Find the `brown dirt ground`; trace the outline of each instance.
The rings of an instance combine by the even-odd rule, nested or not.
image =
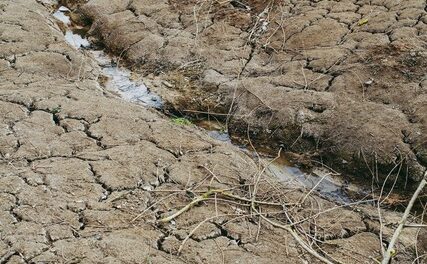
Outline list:
[[[286,0],[280,1],[170,1],[164,0],[106,1],[94,0],[80,6],[80,13],[93,22],[91,33],[113,52],[122,56],[133,66],[146,74],[151,81],[150,88],[163,96],[173,109],[188,114],[198,111],[230,115],[227,119],[230,134],[246,137],[248,128],[253,140],[269,146],[275,151],[280,147],[293,152],[303,153],[353,174],[382,179],[391,171],[395,174],[400,173],[402,182],[417,182],[422,178],[427,162],[426,113],[427,17],[425,0],[391,1],[387,0],[299,1]]]
[[[313,257],[300,247],[290,233],[265,221],[249,212],[247,199],[252,198],[253,188],[259,177],[259,187],[255,197],[257,201],[280,203],[281,206],[260,204],[256,207],[271,221],[285,223],[302,221],[293,229],[318,252],[332,260],[347,263],[370,263],[380,258],[381,244],[388,241],[401,217],[400,213],[382,210],[381,219],[375,206],[338,207],[313,193],[301,202],[308,192],[277,183],[271,176],[262,171],[263,164],[254,161],[236,147],[209,138],[204,131],[192,126],[178,126],[157,111],[127,102],[105,91],[99,83],[102,79],[100,68],[92,58],[68,45],[64,40],[63,33],[51,15],[53,0],[0,0],[0,263],[318,263]],[[111,30],[111,39],[119,40],[128,33],[133,39],[127,58],[134,54],[136,60],[143,48],[154,49],[162,40],[155,30],[144,43],[134,42],[148,32],[140,28],[147,26],[159,27],[144,15],[145,21],[136,20],[129,26],[129,20],[143,10],[170,29],[166,36],[175,36],[175,44],[191,37],[180,29],[182,25],[191,24],[191,17],[168,11],[174,2],[152,1],[90,1],[102,6],[91,10],[107,14],[109,23],[94,22],[99,27],[127,25],[119,31]],[[411,263],[415,257],[415,248],[421,256],[426,250],[425,235],[416,228],[405,228],[398,245],[397,263]],[[161,224],[160,219],[177,211],[209,189],[228,189],[241,200],[219,195],[196,205],[169,223]],[[246,44],[239,49],[224,50],[222,55],[247,54]],[[234,34],[245,34],[225,24],[213,29]],[[176,63],[183,58],[172,45],[168,53],[178,55]],[[231,69],[240,63],[232,59],[223,67]],[[336,104],[333,98],[320,98],[327,103]],[[188,236],[180,256],[175,254]],[[207,49],[205,53],[215,57],[216,51]],[[225,72],[212,79],[223,78]]]

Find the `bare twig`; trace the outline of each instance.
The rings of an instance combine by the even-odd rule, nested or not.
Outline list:
[[[301,201],[300,204],[303,204],[305,201],[310,195],[318,186],[326,177],[332,175],[329,173],[324,173],[326,174],[322,176],[322,177],[311,189],[304,197]]]
[[[173,214],[167,217],[160,219],[159,222],[164,223],[170,222],[171,221],[185,212],[192,208],[192,207],[200,202],[204,201],[208,199],[210,195],[216,193],[224,191],[222,190],[210,190],[204,194],[198,197],[197,197],[185,206]]]
[[[319,260],[325,263],[329,264],[333,264],[334,263],[330,261],[324,257],[314,250],[308,245],[306,243],[293,229],[291,226],[287,225],[283,225],[279,223],[277,223],[269,219],[263,215],[259,214],[263,220],[264,219],[267,222],[271,224],[272,226],[280,228],[285,230],[289,232],[298,243],[301,247],[303,247],[306,251]],[[256,208],[253,208],[257,214]]]
[[[199,228],[205,223],[212,220],[216,218],[230,216],[238,216],[238,214],[222,214],[224,215],[219,215],[208,218],[207,218],[199,223],[194,229],[192,229],[182,242],[178,250],[177,254],[178,256],[181,252],[185,244],[188,240],[197,230]]]
[[[163,198],[154,203],[150,206],[146,208],[143,212],[139,214],[131,220],[131,223],[135,222],[135,221],[141,217],[148,211],[158,204],[159,203],[175,195],[179,194],[179,191],[174,191],[174,192]]]
[[[427,176],[427,172],[424,176],[424,178],[420,183],[417,189],[413,195],[401,219],[397,228],[394,233],[387,250],[381,263],[383,264],[387,264],[389,263],[391,259],[393,254],[391,254],[395,251],[394,246],[397,241],[406,222],[406,221],[410,214],[412,208],[418,196],[427,183],[425,179],[426,175]]]

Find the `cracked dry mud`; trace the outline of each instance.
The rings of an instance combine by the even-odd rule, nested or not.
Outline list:
[[[225,114],[232,113],[228,121],[230,133],[246,137],[248,128],[252,138],[275,149],[281,146],[290,151],[305,153],[351,173],[370,177],[377,172],[380,179],[393,170],[402,172],[401,181],[418,181],[422,178],[427,162],[426,114],[427,20],[426,4],[425,0],[409,0],[401,1],[387,0],[295,1],[291,0],[273,1],[248,0],[244,1],[227,1],[119,0],[111,1],[67,1],[80,3],[79,11],[93,23],[90,33],[99,40],[112,52],[121,56],[151,79],[150,88],[158,93],[174,108],[187,115],[189,110]]]
[[[51,0],[0,0],[0,263],[318,263],[286,231],[261,221],[255,216],[241,217],[249,212],[247,207],[218,199],[199,204],[170,223],[160,225],[158,219],[187,205],[195,194],[184,190],[233,189],[236,195],[246,195],[248,187],[260,173],[260,165],[237,148],[210,138],[200,129],[175,125],[155,110],[127,102],[104,90],[99,83],[101,70],[95,61],[83,51],[76,50],[65,42],[63,34],[51,14]],[[186,61],[185,47],[194,43],[192,16],[188,5],[179,5],[174,1],[90,1],[83,10],[95,20],[93,31],[101,32],[107,47],[116,52],[126,47],[126,60],[138,62],[143,58],[147,66],[160,67],[167,61],[171,64],[164,71]],[[295,228],[305,239],[314,238],[312,246],[322,254],[344,263],[368,263],[380,258],[380,232],[385,243],[389,240],[401,216],[398,212],[382,211],[382,229],[376,208],[365,204],[350,208],[341,207],[323,214],[315,214],[337,206],[314,194],[298,207],[289,208],[290,217],[295,222],[308,218]],[[263,51],[245,45],[247,13],[225,9],[216,27],[212,19],[203,20],[209,28],[200,27],[198,36],[207,35],[224,38],[234,44],[230,46],[221,39],[211,39],[210,46],[205,47],[205,63],[212,65],[201,75],[217,83],[207,87],[227,87],[237,80],[230,77],[235,69],[248,80],[252,77],[251,86],[265,78],[257,75],[277,76],[276,67],[280,60],[274,65],[260,65],[262,59],[268,59]],[[263,172],[256,199],[274,198],[282,203],[299,202],[306,192],[280,184]],[[404,230],[398,245],[397,262],[410,263],[415,257],[415,247],[421,255],[426,251],[425,233],[414,228]],[[353,10],[332,12],[320,9],[316,15],[303,5],[291,5],[298,12],[324,20],[325,13],[332,18],[315,26],[326,27],[338,24],[353,23],[361,12],[368,12],[362,3]],[[309,100],[322,100],[313,110],[330,104],[339,109],[338,99],[327,92],[314,91],[315,85],[306,92],[290,87],[276,92],[289,91],[289,100],[301,99],[301,107]],[[307,59],[291,60],[282,66],[289,67],[303,63],[306,76],[315,78],[315,73],[309,73],[307,66],[317,61],[320,68],[335,52],[327,48],[325,52],[313,50],[310,56],[318,56],[317,60]],[[185,239],[200,222],[216,215],[225,215],[208,221],[193,232],[179,256],[175,255]],[[159,86],[158,91],[170,103],[178,102],[173,96],[181,96],[179,91],[171,92]],[[296,33],[309,26],[311,19],[294,17]],[[345,69],[334,81],[324,83],[324,90],[346,80]],[[333,30],[327,36],[330,46],[345,30]],[[366,101],[361,109],[376,109],[387,106]],[[237,113],[258,103],[247,100],[247,106],[239,104]],[[388,118],[405,115],[390,108]],[[385,15],[393,8],[381,2]],[[235,26],[223,19],[236,16]],[[424,123],[420,121],[407,126],[409,130]],[[319,40],[306,40],[311,45],[319,46]],[[146,38],[148,25],[156,28]],[[347,9],[349,5],[335,5],[334,9]],[[250,72],[256,68],[264,69],[264,74]],[[160,82],[160,76],[152,76],[152,82]],[[275,208],[266,207],[266,211],[274,215]],[[268,90],[282,89],[272,83]],[[417,24],[425,17],[422,9]],[[377,51],[374,56],[389,56]],[[252,37],[262,38],[258,31]],[[169,12],[173,4],[177,12]],[[132,19],[134,27],[126,27]],[[312,115],[322,115],[316,109]],[[188,81],[177,76],[175,80]],[[272,46],[276,38],[270,37]],[[256,122],[249,118],[243,122]],[[421,105],[421,94],[417,98]]]

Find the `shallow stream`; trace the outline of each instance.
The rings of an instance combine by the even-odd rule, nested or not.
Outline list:
[[[74,25],[69,16],[71,11],[66,7],[61,6],[52,14],[57,20],[65,25],[65,39],[67,43],[77,49],[82,49],[89,53],[96,60],[107,80],[104,85],[107,90],[118,94],[124,99],[131,102],[141,104],[150,107],[161,109],[163,104],[161,98],[157,95],[151,92],[143,83],[133,80],[131,71],[116,64],[117,58],[111,57],[102,50],[98,49],[92,45],[85,36],[81,27]],[[335,177],[327,171],[319,169],[315,170],[311,173],[306,173],[289,163],[286,158],[282,157],[273,161],[267,157],[262,159],[268,164],[268,171],[282,181],[298,188],[311,189],[315,190],[327,199],[340,203],[346,203],[354,201],[350,196],[350,193],[359,193],[358,198],[362,197],[359,186],[350,186],[344,182],[339,177]],[[233,141],[219,123],[203,120],[197,120],[196,125],[205,129],[210,136],[218,140],[231,144]],[[238,146],[252,156],[254,152],[243,146]]]
[[[102,50],[98,50],[93,47],[84,35],[82,35],[83,31],[80,27],[73,25],[69,15],[70,11],[67,7],[61,6],[53,13],[54,17],[65,25],[65,40],[69,44],[77,49],[84,49],[88,51],[97,62],[100,67],[101,67],[103,75],[108,78],[105,84],[105,88],[110,91],[118,94],[123,98],[128,101],[145,105],[157,108],[162,108],[162,101],[160,97],[150,92],[146,86],[142,83],[132,80],[132,72],[125,68],[118,66],[114,59],[107,54]]]

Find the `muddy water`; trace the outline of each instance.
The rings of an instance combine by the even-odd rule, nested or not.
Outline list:
[[[288,163],[286,159],[278,159],[269,165],[268,170],[274,175],[282,181],[286,183],[294,186],[298,188],[305,188],[310,190],[314,188],[317,192],[338,202],[344,203],[351,202],[351,200],[342,185],[339,185],[328,171],[317,169],[310,173],[305,173],[298,168],[294,167]]]
[[[260,147],[255,154],[252,148],[242,144],[231,138],[227,132],[224,124],[218,121],[206,120],[192,120],[196,125],[205,129],[211,137],[237,146],[255,159],[260,158],[267,167],[267,171],[278,178],[285,185],[308,190],[312,189],[327,199],[339,203],[348,203],[368,197],[370,190],[362,186],[351,181],[347,177],[333,173],[326,169],[322,168],[316,168],[309,172],[300,169],[290,162],[288,157],[283,154],[278,157],[271,157],[266,150]]]
[[[368,197],[369,190],[364,190],[361,186],[351,182],[345,176],[334,173],[327,169],[319,167],[313,169],[309,172],[304,172],[300,169],[292,165],[288,160],[285,155],[281,155],[278,159],[276,159],[269,165],[268,170],[283,182],[298,188],[309,189],[313,189],[326,198],[339,203],[348,203]]]
[[[215,139],[228,143],[232,144],[232,140],[227,132],[225,127],[221,122],[206,120],[192,120],[194,124],[206,130],[209,136]]]
[[[53,14],[54,17],[65,25],[65,40],[72,46],[77,49],[83,49],[89,53],[97,62],[101,68],[103,73],[108,79],[104,85],[107,90],[118,94],[123,98],[128,101],[160,109],[162,106],[162,101],[160,97],[150,92],[148,88],[142,83],[132,80],[132,72],[123,67],[119,67],[116,62],[117,58],[111,57],[102,50],[96,50],[84,36],[84,31],[78,26],[73,24],[69,16],[70,12],[68,8],[61,6]],[[268,166],[267,170],[274,175],[280,180],[286,184],[305,189],[313,189],[328,199],[340,203],[347,203],[354,200],[350,198],[348,186],[331,175],[327,171],[315,170],[311,173],[306,173],[289,163],[286,158],[281,157],[272,162],[266,157],[262,158]],[[231,144],[235,144],[225,129],[223,123],[206,120],[192,120],[196,125],[205,129],[212,138]],[[249,150],[244,146],[238,145],[241,149],[254,156],[254,152]],[[356,186],[353,191],[358,191]]]
[[[97,50],[95,51],[91,51],[91,53],[102,69],[103,74],[109,78],[105,85],[106,89],[111,91],[116,92],[123,98],[128,101],[145,105],[160,109],[162,106],[162,101],[160,97],[155,94],[150,92],[146,86],[142,83],[137,82],[132,79],[132,73],[127,69],[122,67],[118,67],[112,58],[107,55],[101,50]]]

